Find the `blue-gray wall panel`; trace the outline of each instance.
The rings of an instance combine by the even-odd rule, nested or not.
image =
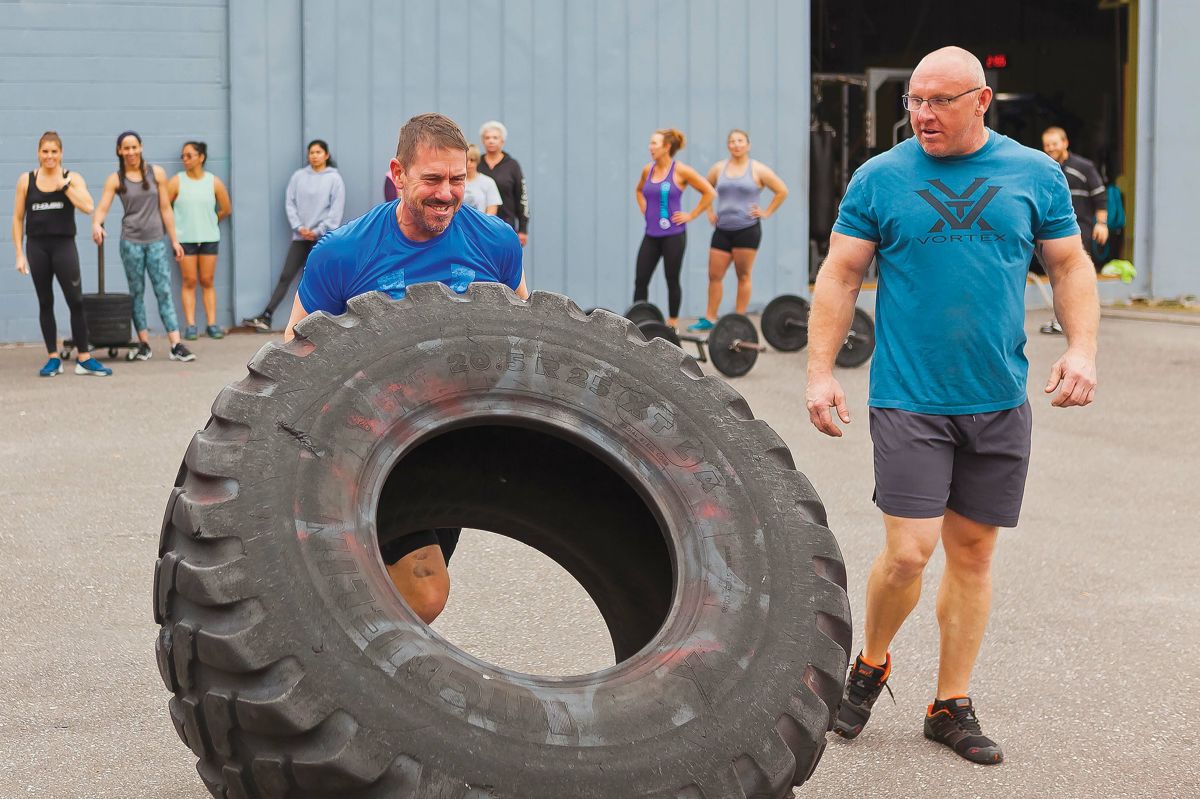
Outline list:
[[[1200,50],[1194,43],[1200,32],[1200,4],[1170,2],[1143,2],[1140,7],[1139,88],[1138,176],[1136,214],[1135,264],[1139,270],[1139,283],[1157,297],[1174,298],[1183,295],[1200,295],[1200,270],[1196,269],[1193,197],[1200,164],[1196,148],[1197,133],[1200,129],[1200,109],[1195,102],[1194,78],[1200,71]]]
[[[284,211],[284,191],[291,174],[306,163],[302,128],[301,15],[295,0],[240,0],[230,6],[230,72],[237,77],[230,87],[231,146],[234,158],[231,190],[234,198],[235,268],[235,319],[260,312],[282,268],[282,261],[292,235]],[[288,314],[290,297],[280,309]]]
[[[181,169],[178,150],[186,139],[200,139],[209,143],[209,169],[227,181],[230,175],[226,14],[224,1],[103,3],[78,1],[66,3],[5,3],[0,18],[0,35],[5,43],[0,60],[0,181],[9,200],[17,175],[36,167],[36,142],[43,130],[56,129],[64,140],[64,165],[84,176],[96,200],[108,175],[116,168],[115,135],[124,129],[136,129],[143,137],[146,160],[161,165],[170,175]],[[0,271],[0,341],[40,341],[36,299],[30,279],[12,270],[11,224],[0,225],[0,248],[5,253]],[[97,249],[90,239],[90,220],[76,215],[84,291],[97,290]],[[216,274],[222,321],[229,322],[232,297],[230,227],[222,223],[224,244]],[[105,245],[106,289],[118,292],[127,290],[115,235]],[[59,335],[69,335],[69,314],[60,298],[55,304]],[[152,294],[147,301],[151,329],[162,331]],[[111,233],[119,230],[121,207],[116,201],[107,225]],[[130,52],[114,52],[114,42],[132,42],[130,31],[140,34]],[[54,58],[29,58],[49,48],[57,54]]]
[[[628,303],[642,226],[632,194],[638,173],[647,160],[646,141],[657,127],[680,127],[689,137],[680,159],[703,172],[725,154],[724,137],[732,126],[750,129],[756,157],[771,165],[797,189],[776,218],[770,221],[756,274],[756,306],[779,290],[803,291],[801,236],[783,233],[785,227],[805,228],[803,132],[807,129],[807,9],[788,2],[748,3],[627,0],[609,5],[541,0],[388,4],[311,0],[303,5],[304,132],[329,139],[348,187],[347,217],[358,216],[378,200],[382,176],[394,151],[397,127],[412,114],[435,109],[456,118],[472,141],[484,120],[499,117],[509,128],[508,150],[523,164],[529,186],[532,220],[526,267],[532,286],[567,292],[583,304],[621,309]],[[710,226],[700,219],[692,227],[685,267],[686,311],[699,312],[704,301]],[[661,276],[652,285],[652,300],[666,302]],[[695,192],[687,193],[685,208],[696,204]]]
[[[658,127],[679,127],[689,138],[680,158],[702,172],[723,155],[728,128],[749,128],[755,157],[773,166],[795,191],[778,215],[768,223],[756,274],[755,306],[782,290],[804,290],[808,4],[705,0],[625,0],[602,5],[578,0],[452,0],[438,4],[381,0],[240,0],[226,9],[225,1],[7,4],[0,27],[14,43],[0,58],[18,78],[0,84],[0,152],[29,152],[30,158],[0,157],[0,168],[11,178],[32,164],[35,136],[49,126],[63,131],[69,157],[97,188],[114,164],[112,135],[128,126],[144,132],[148,157],[174,172],[182,140],[200,136],[210,143],[212,170],[229,181],[235,211],[217,275],[223,323],[259,311],[280,271],[290,237],[283,209],[283,191],[292,172],[304,165],[304,143],[311,138],[327,138],[348,186],[347,219],[379,202],[381,185],[401,122],[416,113],[437,109],[457,119],[473,142],[483,121],[497,117],[509,127],[508,148],[526,170],[532,214],[526,269],[534,287],[568,292],[581,303],[622,310],[629,301],[642,224],[632,195],[650,134]],[[37,339],[32,290],[8,271],[0,271],[0,339]],[[704,304],[710,226],[702,218],[693,223],[685,266],[685,312],[698,313]],[[22,54],[36,52],[43,31],[65,35],[79,56],[56,60],[53,75],[33,75]],[[160,34],[131,57],[111,53],[111,38],[126,28]],[[109,252],[110,287],[124,287],[114,243]],[[94,248],[86,243],[86,222],[80,245],[94,280]],[[665,304],[664,280],[657,276],[650,297]],[[688,191],[684,207],[695,206],[696,193]]]

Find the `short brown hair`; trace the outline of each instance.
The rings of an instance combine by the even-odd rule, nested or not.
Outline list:
[[[1065,141],[1069,140],[1068,139],[1066,132],[1062,127],[1056,126],[1052,126],[1047,128],[1043,131],[1042,136],[1051,135],[1057,135]]]
[[[48,141],[52,141],[59,147],[60,151],[63,149],[62,141],[56,131],[52,130],[48,130],[42,134],[38,142],[38,150],[40,150],[44,143]]]
[[[467,151],[468,143],[460,128],[450,118],[438,113],[425,113],[413,117],[404,124],[399,133],[396,158],[405,170],[414,160],[418,146],[423,144],[438,149],[450,149]]]
[[[685,137],[683,133],[677,129],[672,128],[670,129],[660,129],[655,132],[662,136],[665,144],[669,147],[669,152],[672,157],[685,146]]]

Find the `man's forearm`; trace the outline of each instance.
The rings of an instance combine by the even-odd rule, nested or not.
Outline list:
[[[814,285],[812,303],[808,323],[808,375],[832,372],[836,356],[841,347],[852,324],[855,304],[862,284],[853,282],[835,274],[836,270],[829,269],[827,264],[819,273]]]
[[[1052,284],[1055,313],[1067,338],[1068,348],[1083,352],[1092,357],[1096,355],[1099,318],[1099,303],[1095,271],[1089,258],[1081,250],[1056,281],[1052,277]]]

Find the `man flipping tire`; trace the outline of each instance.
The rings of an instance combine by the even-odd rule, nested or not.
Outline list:
[[[859,735],[891,673],[890,642],[919,599],[923,569],[940,539],[947,559],[936,607],[941,639],[937,691],[924,720],[925,735],[977,764],[1002,762],[1002,747],[983,733],[967,688],[986,625],[991,598],[991,561],[999,528],[1017,525],[1029,458],[1031,414],[1026,394],[1027,361],[1023,353],[1025,272],[1035,244],[1051,278],[1056,306],[1069,346],[1053,366],[1045,390],[1057,407],[1086,406],[1094,396],[1098,301],[1091,261],[1082,250],[1068,187],[1054,161],[984,127],[984,116],[993,97],[979,60],[963,49],[948,46],[924,57],[913,73],[904,101],[915,136],[862,165],[850,182],[831,236],[830,249],[816,282],[810,319],[807,405],[813,425],[831,437],[842,435],[830,411],[848,424],[846,397],[832,373],[835,355],[849,327],[857,295],[871,260],[878,257],[877,342],[871,373],[870,428],[874,447],[875,501],[884,515],[885,543],[868,579],[864,647],[853,666],[835,729],[847,739]]]
[[[442,282],[460,294],[473,282],[498,282],[509,286],[524,300],[529,294],[523,275],[521,244],[508,224],[463,205],[468,142],[452,119],[430,112],[413,117],[401,128],[396,155],[389,166],[399,199],[381,205],[322,238],[309,257],[285,333],[285,341],[293,338],[295,325],[311,313],[322,310],[336,316],[344,313],[349,299],[373,291],[382,291],[397,299],[404,298],[407,286],[425,282]],[[428,624],[443,611],[449,592],[448,560],[458,542],[459,529],[442,528],[401,536],[381,551],[390,577],[412,610]]]

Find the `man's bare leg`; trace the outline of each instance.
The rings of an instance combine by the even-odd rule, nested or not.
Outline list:
[[[865,632],[863,656],[869,663],[879,666],[884,664],[890,644],[904,622],[919,600],[923,570],[936,547],[942,526],[942,517],[923,519],[910,519],[883,514],[885,529],[885,547],[873,564],[868,580],[867,589]]]
[[[942,541],[946,556],[946,566],[937,599],[937,613],[940,629],[940,660],[936,698],[941,699],[968,695],[969,680],[978,654],[989,617],[992,585],[991,565],[998,535],[998,528],[976,522],[948,509],[944,518]]]
[[[422,547],[408,554],[395,563],[387,566],[387,571],[398,591],[413,611],[427,624],[431,624],[443,610],[448,598],[450,582],[446,563],[440,545],[435,544]]]

